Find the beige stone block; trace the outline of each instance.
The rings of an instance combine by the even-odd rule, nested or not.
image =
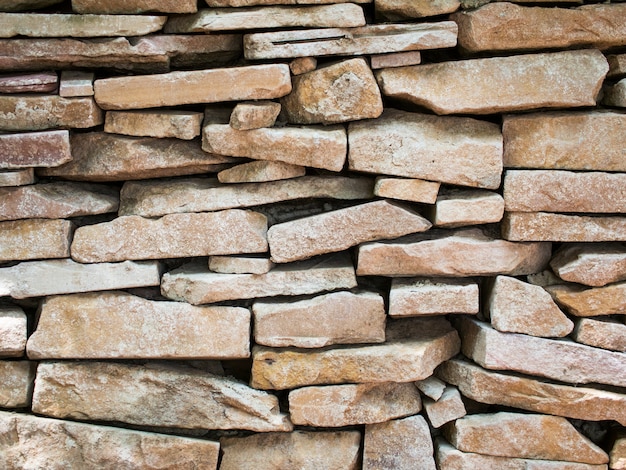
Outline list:
[[[295,431],[290,433],[267,433],[257,434],[245,437],[225,437],[220,440],[222,455],[220,470],[239,470],[243,468],[252,468],[259,470],[291,469],[312,470],[326,469],[331,470],[355,470],[359,469],[360,446],[361,434],[357,431],[317,432],[303,431]]]
[[[591,346],[615,351],[626,352],[626,324],[622,321],[607,319],[580,318],[576,322],[576,326],[573,332],[572,338],[577,342]]]
[[[622,79],[615,84],[605,88],[602,103],[609,106],[620,107],[626,107],[626,79]]]
[[[433,209],[431,218],[433,225],[437,227],[454,228],[464,226],[482,224],[496,223],[500,221],[504,215],[505,201],[501,195],[494,192],[482,190],[447,190],[439,193],[437,200]]]
[[[7,187],[20,186],[27,185],[35,183],[35,179],[34,168],[30,167],[30,168],[21,169],[17,170],[5,170],[7,171],[0,170],[0,187]]]
[[[438,428],[451,421],[461,418],[466,415],[466,410],[459,391],[455,386],[446,386],[442,396],[436,401],[429,398],[424,398],[424,409],[429,421],[434,428]]]
[[[563,306],[569,313],[578,317],[586,317],[618,314],[626,314],[626,282],[621,282],[602,287],[586,289],[578,286],[571,285],[557,285],[545,287],[557,303]]]
[[[379,69],[415,65],[421,64],[421,51],[409,51],[407,52],[401,52],[386,54],[378,54],[370,56],[370,65],[373,70]]]
[[[274,126],[275,123],[281,110],[281,104],[270,101],[258,101],[256,102],[247,102],[237,103],[231,114],[229,123],[234,129],[243,130],[255,129]]]
[[[120,469],[151,468],[196,468],[200,470],[216,470],[219,454],[219,443],[213,441],[130,430],[98,425],[86,424],[39,417],[23,414],[0,412],[0,438],[2,442],[0,464],[5,469],[30,468],[116,468]]]
[[[619,437],[614,443],[612,448],[610,452],[610,460],[609,467],[613,470],[621,470],[626,469],[626,436],[624,437]]]
[[[210,256],[208,265],[210,270],[214,272],[228,274],[265,274],[271,270],[274,266],[270,259],[266,257],[225,256]]]
[[[380,295],[370,292],[352,293],[344,291],[321,295],[311,299],[292,301],[258,301],[254,303],[252,309],[254,316],[254,339],[257,344],[274,347],[282,347],[319,348],[334,344],[369,343],[382,343],[385,339],[385,322],[386,318],[384,302]]]
[[[439,400],[443,394],[447,385],[446,383],[434,376],[430,376],[430,377],[417,381],[414,384],[425,396],[430,398],[435,401]]]
[[[430,204],[435,204],[441,183],[422,180],[420,179],[377,177],[375,183],[374,190],[374,194],[379,197],[403,200],[407,201]]]
[[[255,345],[252,352],[253,359],[251,385],[256,388],[267,389],[290,389],[308,385],[354,383],[411,382],[430,377],[437,365],[459,353],[459,341],[457,333],[443,317],[436,317],[427,319],[398,320],[387,327],[386,342],[378,345],[330,347],[321,350],[273,349]]]
[[[85,361],[81,362],[40,362],[37,371],[37,379],[33,397],[33,412],[50,417],[98,421],[111,421],[144,426],[171,427],[185,429],[231,429],[263,432],[278,431],[291,431],[292,425],[285,414],[280,413],[277,398],[265,392],[255,390],[232,378],[220,377],[204,371],[175,365],[159,364],[145,365]]]
[[[0,261],[25,260],[56,258],[66,258],[70,256],[70,245],[75,227],[71,221],[59,219],[26,219],[22,220],[0,222]]]
[[[373,0],[358,0],[354,1],[346,0],[205,0],[205,3],[210,7],[241,7],[263,5],[293,5],[316,4],[314,5],[333,3],[356,3],[361,4],[372,3]]]
[[[77,71],[66,70],[61,72],[61,79],[59,85],[59,95],[63,97],[75,97],[94,96],[93,83],[95,75],[93,72]]]
[[[32,167],[55,167],[73,160],[70,148],[69,132],[65,130],[52,131],[6,134],[0,134],[0,153],[2,157],[0,168],[7,169],[18,169]]]
[[[284,114],[289,122],[299,124],[331,124],[379,117],[383,111],[383,106],[381,94],[371,69],[364,58],[354,58],[320,68],[297,76],[292,79],[293,88],[290,94],[281,99]]]
[[[477,283],[471,280],[457,279],[452,278],[448,279],[408,278],[392,279],[389,297],[389,316],[394,317],[400,317],[424,315],[442,315],[455,313],[470,314],[476,314],[479,310],[479,288]]]
[[[560,248],[550,262],[551,269],[563,280],[595,287],[601,287],[610,283],[626,280],[626,245],[620,244],[567,244]]]
[[[0,0],[0,11],[20,11],[24,10],[44,8],[56,4],[60,3],[64,0]]]
[[[459,0],[445,0],[437,1],[421,0],[417,1],[401,0],[375,0],[376,16],[387,21],[405,21],[408,19],[435,16],[451,13],[459,9],[460,5]]]
[[[314,57],[300,57],[292,60],[289,64],[290,70],[293,75],[299,75],[315,70],[317,67],[317,59]]]
[[[110,133],[144,137],[175,138],[186,140],[190,140],[200,136],[203,113],[172,110],[163,110],[161,111],[110,111],[106,112],[104,132]]]
[[[418,468],[422,470],[435,470],[435,462],[433,456],[433,444],[428,425],[423,417],[418,415],[390,421],[384,423],[370,424],[365,427],[363,458],[363,470],[386,470],[392,468],[396,470],[410,470]]]
[[[626,54],[611,54],[606,56],[610,68],[606,78],[621,78],[626,76]]]
[[[35,376],[36,363],[28,361],[0,361],[0,406],[3,408],[20,408],[29,407],[31,403],[31,398]]]
[[[197,10],[197,1],[193,0],[108,0],[105,2],[98,0],[72,0],[72,10],[77,13],[86,14],[133,14],[150,12],[169,13],[195,13]]]
[[[16,306],[0,306],[0,357],[19,357],[24,354],[27,337],[27,319],[26,315],[22,309]]]
[[[19,93],[48,93],[55,92],[59,84],[58,75],[53,72],[46,72],[42,73],[22,73],[4,74],[0,75],[0,93],[6,94]]]
[[[218,180],[222,183],[256,183],[274,181],[289,179],[300,177],[305,175],[307,169],[303,166],[290,164],[277,161],[271,161],[257,160],[242,164],[220,171],[217,175]]]
[[[498,125],[464,117],[441,117],[417,113],[411,113],[392,109],[385,111],[379,119],[349,124],[349,168],[355,171],[416,178],[443,182],[457,185],[495,189],[499,187],[502,173],[502,136]]]
[[[479,229],[464,229],[452,232],[431,230],[423,234],[414,235],[397,241],[367,243],[359,246],[357,271],[358,275],[376,275],[396,277],[421,276],[436,276],[463,277],[505,274],[515,276],[534,273],[542,270],[547,264],[551,255],[551,243],[518,243],[492,238]]]
[[[439,114],[488,114],[544,108],[594,106],[604,78],[609,69],[606,60],[598,50],[581,50],[550,53],[544,53],[453,61],[378,71],[376,75],[383,94],[391,98],[397,98],[428,108]]]

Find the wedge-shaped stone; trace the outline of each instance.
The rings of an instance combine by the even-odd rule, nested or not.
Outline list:
[[[428,181],[419,179],[397,178],[377,177],[375,183],[374,194],[379,197],[403,200],[429,204],[435,204],[441,183]]]
[[[59,95],[63,97],[76,97],[93,96],[94,94],[93,85],[95,74],[91,72],[66,70],[61,72],[61,80],[59,86]]]
[[[237,104],[230,115],[229,125],[235,129],[242,130],[248,130],[274,126],[275,123],[281,110],[281,104],[273,101],[258,101],[256,102],[242,102]]]
[[[442,15],[456,11],[460,6],[459,0],[444,0],[435,2],[424,0],[415,1],[403,0],[375,0],[376,16],[386,20],[396,21],[400,21],[412,18],[418,18]]]
[[[72,0],[72,10],[77,13],[86,14],[133,14],[149,12],[172,13],[195,13],[197,10],[197,2],[194,0],[108,0],[104,2],[100,0]]]
[[[76,230],[71,250],[73,259],[80,262],[104,262],[143,259],[176,258],[225,254],[256,253],[267,251],[267,220],[264,215],[250,211],[232,209],[213,213],[187,214],[171,214],[158,219],[148,219],[137,216],[124,216],[105,223],[81,227]]]
[[[563,280],[596,287],[600,287],[610,283],[626,280],[626,245],[620,244],[569,244],[562,247],[551,260],[550,265],[554,272]]]
[[[408,382],[424,379],[431,375],[437,365],[459,353],[459,339],[457,333],[443,317],[425,319],[399,320],[388,325],[386,335],[387,342],[379,345],[332,347],[317,351],[310,351],[294,349],[272,349],[260,346],[254,346],[251,385],[256,388],[269,389],[289,389],[307,385],[353,383]]]
[[[23,414],[0,412],[0,455],[0,465],[6,469],[29,468],[133,468],[195,468],[205,470],[214,470],[217,466],[219,454],[219,443],[206,440],[129,430],[104,426],[64,421]]]
[[[208,272],[205,263],[189,263],[176,270],[167,273],[163,276],[161,289],[163,294],[170,299],[188,302],[195,305],[231,300],[289,295],[301,295],[341,289],[349,289],[357,286],[353,265],[346,256],[337,255],[330,258],[316,259],[277,267],[262,275],[248,274],[222,274]]]
[[[359,246],[357,275],[377,275],[397,277],[418,276],[444,276],[461,277],[506,274],[514,276],[534,273],[542,270],[548,263],[551,253],[551,243],[515,243],[490,237],[478,229],[466,229],[450,232],[432,230],[424,234],[413,235],[396,241],[367,243]]]
[[[26,315],[22,309],[16,306],[4,306],[0,305],[0,357],[18,357],[22,356],[25,350],[27,335],[27,319]]]
[[[602,287],[586,289],[577,286],[559,285],[545,287],[557,302],[565,308],[570,314],[580,317],[586,317],[617,314],[626,314],[626,282],[622,282]]]
[[[0,131],[30,131],[50,129],[59,127],[70,128],[90,128],[103,123],[103,114],[92,98],[65,98],[55,95],[45,95],[41,96],[33,95],[0,95]]]
[[[18,170],[10,170],[6,171],[0,170],[0,187],[9,187],[27,185],[35,183],[34,169],[32,167]]]
[[[452,47],[456,45],[457,31],[456,23],[448,21],[438,23],[371,25],[355,28],[336,28],[301,30],[249,34],[244,36],[244,54],[247,59],[267,59],[335,55],[356,55],[375,54]]]
[[[509,373],[502,373],[486,370],[477,365],[462,359],[451,359],[437,368],[437,375],[449,383],[457,386],[463,395],[473,400],[483,403],[500,405],[571,418],[592,421],[615,420],[623,425],[626,423],[626,394],[594,388],[551,383],[540,379]]]
[[[573,323],[559,308],[548,293],[542,287],[530,284],[509,276],[498,276],[489,290],[485,312],[489,318],[493,327],[498,331],[520,333],[541,337],[563,337],[568,335],[574,327]]]
[[[289,64],[290,69],[291,73],[295,76],[299,75],[315,70],[317,67],[317,59],[314,57],[300,57],[292,60]]]
[[[70,149],[69,132],[65,130],[30,133],[0,134],[0,153],[2,157],[0,168],[7,169],[15,169],[33,167],[55,167],[68,162],[72,159]]]
[[[218,180],[222,183],[230,183],[265,182],[289,179],[304,176],[306,172],[306,168],[299,165],[294,165],[276,161],[270,161],[256,160],[229,168],[218,173]]]
[[[317,432],[294,431],[290,433],[266,433],[253,435],[246,437],[235,437],[221,438],[220,443],[223,454],[219,470],[239,470],[243,468],[253,468],[259,470],[292,469],[296,468],[304,470],[333,469],[358,470],[359,466],[361,434],[357,431]]]
[[[626,213],[626,173],[578,172],[554,170],[507,170],[504,179],[504,199],[506,211],[533,212],[545,211],[550,212],[601,213]]]
[[[0,75],[0,93],[35,93],[56,92],[58,85],[58,76],[56,73],[49,72],[45,73],[36,73],[6,74]]]
[[[572,337],[577,342],[600,348],[626,353],[626,325],[623,321],[607,319],[601,319],[581,318],[576,321],[576,325]]]
[[[231,159],[217,155],[208,154],[201,149],[198,141],[184,141],[177,139],[165,139],[118,136],[101,132],[74,134],[70,139],[73,161],[56,168],[41,171],[41,175],[61,177],[65,179],[89,181],[119,181],[203,173],[222,169]]]
[[[455,313],[476,314],[479,310],[479,288],[477,283],[470,280],[456,279],[441,279],[433,280],[425,278],[405,279],[393,279],[389,295],[389,316],[394,317],[399,317],[425,315],[442,315]]]
[[[334,427],[385,422],[391,419],[417,414],[421,409],[421,401],[419,391],[412,383],[372,383],[368,384],[354,384],[305,387],[289,392],[289,408],[291,421],[297,425],[324,427]]]
[[[457,185],[495,189],[499,187],[502,173],[502,137],[499,127],[495,124],[464,117],[442,117],[387,109],[379,119],[349,124],[349,169],[357,171],[411,177],[443,182]]]
[[[64,0],[0,0],[0,11],[20,11],[32,9],[37,9],[44,8],[56,4],[60,3]]]
[[[321,254],[340,251],[367,241],[395,238],[406,234],[427,231],[431,226],[430,222],[413,211],[384,200],[367,203],[275,225],[268,230],[268,239],[272,261],[279,263],[284,263],[308,258]]]
[[[621,107],[626,107],[626,79],[623,79],[613,85],[607,86],[604,91],[604,96],[602,102],[608,106]]]
[[[268,257],[262,257],[226,256],[209,256],[209,269],[214,272],[229,274],[264,274],[270,271],[275,266]]]
[[[230,68],[188,71],[180,71],[153,75],[118,77],[96,80],[94,84],[96,103],[105,110],[116,110],[170,106],[231,101],[279,98],[292,91],[288,65],[284,64],[266,64]]]
[[[421,63],[421,51],[408,51],[406,52],[400,52],[385,54],[378,54],[370,56],[370,65],[372,69],[377,69],[406,66],[413,65],[417,65]]]
[[[397,98],[428,108],[439,114],[464,113],[486,114],[542,108],[589,106],[595,106],[598,93],[608,69],[608,65],[603,55],[597,49],[534,54],[456,61],[382,70],[376,73],[383,94],[391,98]]]
[[[142,136],[164,138],[174,138],[190,140],[200,135],[203,113],[171,110],[164,111],[110,111],[106,113],[104,132],[135,136]]]
[[[513,333],[500,333],[488,324],[465,317],[459,320],[460,333],[463,341],[463,353],[485,368],[497,370],[510,370],[553,379],[568,383],[581,384],[594,382],[622,387],[626,386],[626,354],[609,351],[580,344],[567,340],[548,339]]]
[[[31,403],[31,397],[35,375],[36,363],[27,361],[0,361],[0,407],[5,408],[20,408],[29,407]]]
[[[606,78],[621,78],[626,76],[626,54],[611,54],[607,56],[607,60],[610,68]]]
[[[59,219],[26,219],[22,220],[0,222],[0,261],[45,259],[52,258],[67,258],[70,254],[70,247],[74,226],[70,221]]]
[[[460,392],[456,387],[447,385],[440,399],[435,401],[427,397],[424,398],[424,409],[429,421],[434,428],[438,428],[447,423],[463,417],[467,414]]]
[[[214,179],[184,179],[173,181],[160,181],[128,182],[122,187],[120,214],[125,215],[133,214],[151,217],[180,212],[198,212],[213,211],[233,208],[259,206],[284,201],[312,198],[355,199],[367,199],[372,197],[373,180],[366,178],[351,178],[335,176],[307,176],[299,178],[262,183],[234,184],[221,184]]]
[[[385,341],[385,324],[386,316],[383,298],[378,294],[367,292],[355,294],[348,292],[336,292],[315,297],[311,299],[285,302],[266,302],[258,301],[253,304],[254,324],[254,339],[257,344],[275,347],[284,347],[291,346],[305,348],[317,348],[335,344],[368,343],[380,343]]]
[[[433,209],[431,219],[434,226],[450,228],[480,224],[497,223],[502,219],[505,207],[505,202],[503,198],[500,194],[494,192],[482,190],[448,190],[440,193]]]
[[[447,385],[447,384],[433,375],[427,378],[414,382],[415,386],[427,397],[435,401],[439,400],[443,394]]]
[[[292,92],[281,100],[283,110],[288,121],[292,123],[303,124],[330,124],[379,117],[383,111],[383,105],[380,91],[369,65],[363,58],[355,58],[340,62],[294,77]]]

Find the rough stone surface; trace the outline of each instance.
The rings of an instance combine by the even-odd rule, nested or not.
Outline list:
[[[289,179],[300,177],[305,175],[307,169],[303,166],[274,161],[270,161],[256,160],[226,169],[218,173],[217,178],[222,183],[245,183],[250,182],[254,183],[265,182]]]
[[[27,319],[26,315],[22,309],[16,306],[4,306],[0,305],[0,357],[18,357],[22,356],[25,350],[27,335]]]
[[[379,119],[349,124],[349,169],[357,171],[426,179],[457,185],[495,189],[499,187],[502,169],[502,137],[499,127],[494,124],[463,117],[441,117],[395,110],[386,110]]]
[[[455,313],[470,314],[476,314],[479,310],[479,288],[477,283],[470,280],[456,279],[441,279],[433,280],[425,278],[404,278],[392,280],[389,296],[389,316],[394,317],[399,317],[425,315],[442,315]]]
[[[35,183],[34,169],[32,167],[30,168],[4,171],[0,170],[0,187],[7,187],[20,186],[27,185]]]
[[[200,135],[203,113],[194,112],[170,110],[162,111],[110,111],[106,113],[104,132],[135,136],[142,136],[162,138],[176,138],[186,140],[190,140]]]
[[[266,257],[223,256],[209,256],[209,269],[214,272],[228,274],[265,274],[271,270],[274,266],[270,259]]]
[[[311,299],[295,301],[267,302],[258,301],[253,304],[254,324],[254,339],[257,344],[275,347],[284,347],[317,348],[335,344],[366,343],[380,343],[385,341],[385,308],[383,299],[380,295],[369,292],[355,294],[348,292],[337,292],[318,296]]]
[[[566,309],[569,313],[578,317],[587,317],[617,314],[626,314],[626,282],[621,282],[602,287],[585,289],[577,286],[559,285],[545,287],[555,300]]]
[[[79,97],[94,96],[93,83],[95,75],[93,72],[76,71],[66,70],[61,72],[61,80],[59,86],[59,95],[63,97]]]
[[[37,381],[33,396],[33,412],[52,417],[82,420],[115,421],[138,425],[173,427],[187,429],[242,429],[261,432],[280,431],[290,431],[292,426],[287,417],[280,413],[277,398],[264,392],[252,389],[232,378],[219,377],[204,371],[172,365],[139,365],[104,362],[41,362],[37,370]]]
[[[572,337],[577,342],[600,348],[622,352],[626,352],[626,324],[622,321],[606,319],[601,319],[581,318],[576,321],[576,325]]]
[[[626,54],[611,54],[607,56],[607,60],[610,68],[606,78],[621,78],[626,76]]]
[[[66,258],[70,256],[70,245],[74,228],[72,222],[60,219],[26,219],[22,220],[0,222],[0,261],[45,259],[54,258]]]
[[[417,179],[399,178],[377,177],[374,188],[374,194],[379,197],[403,200],[420,203],[435,204],[437,197],[440,187],[440,183]]]
[[[482,224],[495,223],[499,222],[503,217],[505,206],[505,201],[498,193],[482,190],[447,190],[440,193],[433,209],[431,219],[434,226],[439,227],[453,228],[463,226]]]
[[[72,10],[77,13],[86,14],[133,14],[149,12],[172,13],[195,13],[197,10],[197,2],[194,0],[108,0],[105,2],[98,0],[72,0]]]
[[[72,160],[70,149],[69,131],[64,130],[50,131],[30,133],[0,134],[0,154],[3,158],[0,162],[0,169],[18,169],[32,167],[56,167]]]
[[[315,70],[317,67],[317,59],[314,57],[300,57],[290,61],[289,65],[291,73],[295,76],[299,75]]]
[[[621,107],[626,107],[626,79],[622,79],[614,85],[606,87],[604,91],[604,96],[602,102],[608,106]]]
[[[391,98],[397,98],[428,108],[439,114],[463,113],[486,114],[542,108],[589,106],[594,106],[604,77],[608,71],[608,65],[603,55],[598,50],[581,50],[465,60],[383,70],[376,73],[383,94]]]
[[[429,421],[434,428],[438,428],[451,421],[461,418],[466,415],[466,410],[459,391],[456,387],[447,385],[442,395],[437,401],[435,401],[427,397],[424,400],[424,409]]]
[[[429,377],[415,382],[415,385],[425,396],[430,398],[435,401],[439,400],[443,394],[447,385],[446,383],[434,376]]]
[[[619,437],[615,442],[610,452],[610,462],[609,467],[613,470],[622,470],[626,469],[626,436],[622,437]]]
[[[278,5],[276,4],[287,5],[322,4],[333,3],[344,3],[349,1],[347,0],[204,0],[209,7],[241,7],[263,5]],[[364,3],[372,3],[372,0],[358,0],[350,2],[359,4]]]
[[[418,18],[441,15],[454,12],[461,6],[459,0],[447,0],[433,1],[421,0],[417,1],[401,0],[375,0],[376,15],[383,19],[393,21],[401,21],[412,18]]]
[[[30,406],[34,379],[35,379],[35,373],[36,363],[27,361],[0,361],[0,407],[5,408],[21,408]]]
[[[372,69],[377,69],[417,65],[421,63],[421,51],[409,51],[407,52],[401,52],[386,54],[378,54],[370,56],[370,65]]]
[[[555,255],[550,262],[551,269],[563,280],[596,287],[600,287],[610,283],[626,280],[626,245],[620,244],[570,244],[562,247]]]
[[[20,11],[32,9],[37,9],[44,8],[56,4],[60,3],[64,0],[0,0],[0,11]]]
[[[247,130],[274,126],[275,123],[281,110],[281,104],[270,101],[258,101],[256,102],[243,102],[237,103],[230,116],[229,125],[235,129],[242,130]]]
[[[4,74],[0,75],[0,93],[37,93],[56,92],[58,85],[58,76],[56,73],[48,72],[46,73],[31,73],[9,74]]]

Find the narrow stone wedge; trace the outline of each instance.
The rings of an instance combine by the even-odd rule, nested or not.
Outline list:
[[[262,101],[242,102],[236,104],[230,116],[229,125],[235,129],[242,130],[259,129],[257,128],[273,127],[281,111],[281,104],[273,101],[263,100]]]
[[[73,223],[67,220],[59,219],[26,219],[22,220],[0,222],[0,261],[28,260],[58,258],[67,258],[70,254],[70,245],[74,229]]]
[[[29,168],[13,170],[0,170],[0,187],[11,187],[27,185],[36,183],[35,182],[34,168],[30,167]]]
[[[28,361],[0,361],[0,407],[5,408],[24,408],[30,406],[35,376],[36,363]],[[2,457],[0,452],[0,463]]]
[[[208,265],[210,270],[217,273],[234,274],[265,274],[271,270],[274,266],[269,257],[237,256],[210,256]]]
[[[374,194],[379,197],[409,201],[430,204],[435,204],[441,183],[418,179],[377,177],[374,189]]]
[[[59,82],[57,73],[46,72],[48,73],[27,73],[5,74],[0,75],[0,93],[45,93],[56,92]]]
[[[203,116],[201,112],[167,111],[146,111],[142,112],[132,111],[110,111],[106,113],[104,131],[108,133],[114,133],[133,136],[142,136],[164,138],[174,138],[190,140],[200,135]]]
[[[17,169],[33,167],[56,167],[72,160],[70,149],[69,131],[65,130],[30,133],[0,134],[0,154],[3,158],[0,162],[0,169]]]
[[[595,287],[601,287],[610,283],[626,280],[626,245],[620,244],[569,244],[563,246],[550,261],[550,265],[554,272],[563,280]]]
[[[626,325],[623,321],[607,319],[601,319],[581,318],[576,321],[576,325],[572,337],[576,342],[608,350],[619,351],[626,354]]]
[[[602,287],[585,289],[577,286],[559,285],[548,286],[546,288],[557,302],[565,308],[570,314],[580,317],[586,317],[618,314],[626,314],[626,282],[621,282]]]
[[[424,398],[424,409],[429,421],[434,428],[438,428],[447,423],[463,417],[467,414],[466,409],[459,391],[456,387],[447,385],[441,397],[436,401],[429,398]]]
[[[389,317],[400,317],[424,315],[467,314],[476,314],[479,310],[479,285],[471,280],[457,279],[445,279],[430,280],[426,278],[404,278],[392,280],[389,296]]]
[[[0,95],[0,131],[33,131],[60,128],[90,128],[102,124],[104,116],[102,112],[91,97],[79,98],[64,98],[57,95],[30,95]]]
[[[108,0],[104,2],[100,0],[72,0],[72,10],[77,13],[86,14],[134,14],[150,12],[169,13],[195,13],[197,10],[197,2],[194,0]]]
[[[275,161],[270,161],[256,160],[229,168],[218,173],[217,178],[222,183],[246,183],[251,182],[256,183],[283,180],[305,176],[306,170],[305,166],[296,165]]]

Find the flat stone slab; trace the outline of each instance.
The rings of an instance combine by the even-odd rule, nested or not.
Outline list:
[[[70,256],[70,245],[74,229],[73,223],[67,220],[59,219],[26,219],[22,220],[0,222],[0,261],[27,260],[57,258],[66,258]]]
[[[270,271],[274,266],[269,257],[235,256],[210,256],[208,265],[210,271],[228,274],[264,274]]]
[[[162,138],[176,138],[186,140],[190,140],[200,135],[203,114],[198,112],[169,110],[165,111],[110,111],[106,113],[104,131],[110,133],[134,136],[142,136]]]
[[[404,21],[408,19],[442,15],[456,11],[461,5],[458,0],[445,0],[438,2],[432,2],[425,0],[414,1],[406,0],[375,0],[376,16],[386,20],[397,21]]]
[[[441,117],[417,113],[411,113],[392,109],[385,111],[379,119],[349,124],[349,168],[356,171],[424,179],[457,185],[495,189],[499,187],[502,173],[502,137],[499,126],[475,119],[462,117]]]
[[[86,14],[133,14],[150,12],[169,13],[193,13],[197,11],[197,2],[193,0],[107,0],[105,3],[100,0],[72,0],[72,10],[77,13]]]
[[[421,51],[408,51],[406,52],[400,52],[385,54],[370,55],[370,65],[373,70],[378,69],[394,67],[399,67],[413,65],[417,65],[421,63]]]
[[[29,168],[13,170],[0,170],[0,187],[10,187],[34,184],[35,180],[34,168],[30,167]]]
[[[626,325],[623,321],[607,319],[580,318],[576,321],[576,325],[572,337],[577,342],[591,346],[626,353]]]
[[[555,255],[550,262],[551,268],[558,277],[564,280],[589,286],[600,287],[610,283],[626,280],[626,245],[620,244],[569,244],[563,246]]]
[[[600,50],[581,50],[550,53],[544,53],[454,61],[408,67],[385,69],[376,73],[383,95],[407,101],[428,108],[439,114],[488,114],[541,108],[594,106],[604,78],[608,70],[608,65]],[[528,88],[527,83],[532,83],[534,87]]]
[[[570,314],[580,317],[584,317],[620,314],[626,314],[626,282],[622,282],[600,287],[586,289],[578,286],[560,285],[548,286],[546,288],[559,304],[563,306]]]
[[[21,169],[35,167],[53,167],[61,165],[72,160],[70,148],[69,132],[64,130],[50,131],[28,133],[0,134],[0,153],[3,157],[0,163],[0,169]]]
[[[0,93],[6,94],[21,93],[48,93],[56,91],[59,83],[58,74],[51,72],[45,73],[38,73],[4,74],[0,75]]]
[[[26,315],[22,309],[16,306],[0,306],[0,357],[19,357],[23,355],[25,350],[27,335],[27,319]]]
[[[440,187],[440,182],[434,182],[413,178],[401,178],[377,177],[375,183],[374,190],[374,194],[379,197],[409,201],[430,204],[435,204]]]
[[[447,423],[463,417],[467,414],[466,409],[459,391],[456,387],[447,385],[440,398],[436,401],[427,397],[424,398],[424,410],[429,422],[434,428],[438,428]]]
[[[470,314],[475,314],[479,312],[479,288],[477,283],[471,280],[457,279],[439,279],[433,280],[426,278],[403,278],[392,280],[389,296],[389,317],[401,317],[425,315],[442,315],[455,313]]]
[[[285,414],[280,413],[277,398],[265,392],[253,389],[234,379],[217,376],[201,370],[172,365],[138,365],[107,362],[41,362],[38,367],[36,384],[33,396],[33,412],[52,417],[82,420],[113,421],[137,425],[181,428],[186,429],[242,429],[260,432],[281,431],[291,431],[292,425]]]
[[[305,176],[306,172],[306,167],[299,165],[294,165],[282,162],[272,161],[255,160],[250,162],[234,166],[230,168],[220,171],[217,175],[218,180],[222,183],[246,183],[251,182],[256,183],[283,180]]]
[[[66,70],[61,72],[61,79],[59,85],[59,95],[63,97],[76,97],[93,96],[94,94],[93,85],[95,74],[91,72]]]
[[[438,227],[453,228],[464,226],[486,224],[499,222],[503,216],[505,208],[505,201],[501,195],[491,191],[471,189],[469,190],[446,190],[439,193],[434,207],[430,215],[431,220],[434,226]]]
[[[242,130],[247,130],[268,127],[273,127],[281,111],[281,104],[273,101],[261,100],[262,101],[240,102],[236,104],[230,116],[229,125],[235,129]]]
[[[0,406],[3,408],[22,408],[29,407],[31,403],[31,398],[35,376],[36,363],[28,361],[0,361]]]

